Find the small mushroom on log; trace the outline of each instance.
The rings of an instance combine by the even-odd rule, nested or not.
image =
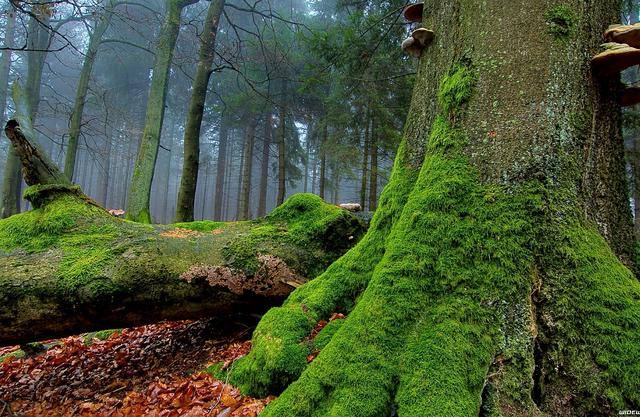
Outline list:
[[[626,44],[608,43],[603,45],[607,49],[603,52],[595,56],[592,60],[592,65],[595,72],[601,76],[606,76],[616,74],[632,66],[640,64],[640,49],[635,48]]]
[[[636,86],[625,87],[620,96],[619,102],[621,106],[626,107],[635,105],[640,103],[640,87]]]
[[[605,32],[604,37],[607,42],[613,42],[622,44],[626,44],[632,47],[640,47],[640,24],[637,23],[633,25],[613,25],[608,28]]]
[[[430,44],[433,40],[434,36],[434,32],[430,30],[424,28],[420,28],[413,31],[410,37],[407,38],[403,41],[402,46],[403,51],[408,54],[415,57],[420,57],[424,48]]]
[[[412,22],[421,22],[423,15],[423,9],[424,3],[420,2],[420,3],[411,4],[404,9],[404,16],[407,21]]]

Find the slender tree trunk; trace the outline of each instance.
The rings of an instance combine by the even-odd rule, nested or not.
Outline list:
[[[249,394],[279,393],[260,417],[353,416],[361,417],[596,416],[616,414],[640,408],[640,282],[621,261],[629,263],[633,238],[626,186],[620,111],[616,101],[620,86],[618,77],[601,78],[592,72],[590,60],[601,41],[604,30],[619,19],[618,0],[511,1],[495,0],[474,1],[429,2],[422,24],[436,33],[436,41],[421,54],[409,116],[390,180],[384,191],[366,237],[322,275],[293,293],[282,307],[267,312],[254,334],[251,353],[235,363],[230,380]],[[320,320],[327,320],[337,310],[346,316],[314,346],[304,344]]]
[[[322,141],[319,145],[320,159],[319,187],[319,194],[320,198],[325,199],[326,173],[327,158],[326,151],[326,144],[328,140],[328,126],[325,120],[323,131],[323,136]]]
[[[47,9],[48,5],[34,4],[33,9],[33,14],[30,18],[27,29],[27,75],[25,83],[25,95],[29,107],[28,114],[34,124],[39,105],[43,69],[50,40],[50,33],[48,28],[50,17]],[[20,160],[11,146],[7,154],[7,160],[5,166],[3,185],[2,218],[5,218],[20,212],[21,188]]]
[[[375,130],[375,122],[373,122],[371,127],[370,140],[370,151],[371,165],[369,191],[369,211],[375,211],[377,207],[378,189],[377,190],[378,182],[378,154],[377,133]]]
[[[241,141],[236,141],[240,152],[240,156],[238,159],[239,163],[237,181],[237,187],[234,200],[236,204],[235,211],[235,219],[238,220],[241,214],[241,206],[242,194],[243,176],[245,160],[246,140]],[[246,127],[243,133],[246,137],[247,132]]]
[[[261,166],[260,185],[260,190],[257,213],[257,217],[264,217],[266,214],[266,207],[268,187],[269,168],[270,148],[272,137],[272,113],[270,112],[265,115],[263,142]]]
[[[108,207],[108,200],[110,184],[111,167],[113,159],[112,157],[113,141],[113,134],[109,128],[107,137],[105,139],[103,164],[103,171],[100,180],[98,189],[99,201],[104,207]]]
[[[225,184],[225,176],[226,172],[228,140],[229,131],[228,120],[223,113],[221,117],[219,136],[219,140],[217,162],[217,168],[215,190],[213,220],[221,220],[223,213],[223,200]]]
[[[224,6],[224,0],[214,0],[210,2],[202,34],[200,40],[200,46],[199,59],[192,87],[192,94],[188,112],[184,137],[184,160],[180,187],[177,200],[176,221],[181,222],[194,221],[194,208],[199,166],[200,150],[200,133],[209,80],[212,72],[212,66],[215,55],[215,43],[220,19]]]
[[[74,103],[69,126],[69,138],[64,167],[64,171],[68,178],[73,181],[77,149],[81,130],[82,119],[93,68],[103,36],[110,25],[116,0],[108,0],[103,13],[98,17],[94,29],[89,38],[89,42],[80,74]]]
[[[286,115],[287,109],[285,105],[280,106],[280,122],[278,140],[278,188],[277,192],[276,205],[281,205],[284,201],[286,193],[286,150],[285,152],[286,144]]]
[[[303,190],[305,194],[308,192],[308,186],[310,173],[309,172],[310,165],[311,147],[311,142],[313,135],[313,127],[310,115],[307,121],[307,129],[305,143],[306,150],[305,151],[305,167],[304,182],[304,186]]]
[[[250,218],[250,204],[251,184],[253,165],[253,150],[255,142],[255,135],[258,119],[254,115],[250,115],[250,119],[247,128],[243,154],[243,165],[241,188],[238,215],[238,220],[246,220]]]
[[[365,114],[364,143],[363,148],[363,155],[361,169],[362,174],[361,175],[360,199],[360,203],[362,210],[365,210],[366,204],[367,188],[368,166],[370,147],[370,112],[367,107]]]
[[[0,105],[2,108],[2,120],[5,121],[6,113],[7,94],[9,86],[9,75],[11,66],[12,52],[11,48],[14,48],[15,42],[15,36],[16,14],[15,10],[12,4],[9,4],[7,8],[4,12],[6,16],[6,21],[4,41],[3,44],[6,49],[2,52],[2,56],[0,59]]]
[[[127,212],[127,219],[144,223],[151,223],[151,217],[149,208],[151,187],[156,163],[164,117],[164,112],[172,59],[180,28],[182,9],[188,5],[196,3],[198,0],[166,0],[166,15],[155,46],[155,57],[153,67],[153,75],[150,88],[144,129],[142,135],[131,183],[128,191]]]

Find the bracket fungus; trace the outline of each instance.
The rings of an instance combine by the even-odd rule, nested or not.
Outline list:
[[[611,25],[604,34],[605,40],[608,42],[613,42],[622,44],[626,44],[632,47],[640,47],[640,23],[637,23],[633,25]]]
[[[632,47],[626,44],[612,43],[608,43],[603,45],[606,49],[605,51],[595,56],[592,60],[592,65],[595,72],[599,75],[603,76],[612,75],[620,72],[629,67],[640,64],[640,49]]]
[[[414,30],[411,35],[403,41],[402,46],[403,51],[408,54],[415,57],[420,57],[424,48],[430,44],[433,40],[434,36],[434,32],[430,30],[423,28],[419,28]]]
[[[624,89],[621,94],[619,100],[620,105],[624,107],[632,106],[640,103],[640,86],[629,86]]]
[[[412,22],[422,22],[424,3],[420,2],[420,3],[411,4],[404,9],[404,16],[407,21]]]

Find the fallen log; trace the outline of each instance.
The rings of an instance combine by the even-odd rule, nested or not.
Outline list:
[[[19,118],[8,122],[5,131],[21,158],[25,180],[30,186],[23,196],[33,204],[34,210],[0,221],[0,346],[58,337],[92,330],[139,325],[167,319],[181,319],[263,312],[271,306],[279,304],[293,289],[319,274],[358,240],[364,230],[363,223],[346,210],[325,203],[318,197],[308,194],[293,196],[266,218],[245,222],[226,223],[206,221],[162,226],[138,224],[114,217],[63,178],[58,168],[45,157]]]

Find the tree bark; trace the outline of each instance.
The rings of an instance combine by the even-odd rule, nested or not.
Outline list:
[[[50,20],[50,14],[44,9],[47,5],[41,5],[39,0],[33,7],[33,14],[29,19],[27,30],[27,46],[29,50],[27,54],[27,75],[25,85],[25,95],[28,102],[28,115],[34,124],[39,104],[42,73],[50,40],[50,33],[47,27]],[[21,190],[20,160],[11,146],[7,154],[7,159],[4,172],[2,204],[2,217],[5,218],[20,212]]]
[[[171,65],[174,51],[180,28],[181,14],[184,7],[195,3],[199,0],[166,0],[166,15],[155,45],[155,55],[153,67],[153,75],[150,88],[144,128],[128,193],[127,206],[127,219],[143,223],[151,223],[151,216],[149,207],[151,187],[156,163],[164,117],[165,105]]]
[[[362,162],[361,169],[362,173],[361,175],[360,198],[360,203],[362,210],[365,210],[366,205],[368,170],[368,166],[370,147],[370,112],[368,108],[367,108],[365,116],[364,141]]]
[[[369,194],[369,211],[375,211],[377,207],[378,189],[378,152],[377,133],[375,129],[375,122],[372,122],[370,137],[370,171]]]
[[[11,66],[12,48],[14,48],[15,42],[16,13],[13,5],[9,4],[7,8],[4,12],[6,15],[6,21],[4,41],[3,44],[6,49],[2,52],[2,56],[0,59],[0,105],[2,108],[2,117],[5,121],[6,113],[7,94],[9,86],[9,75]]]
[[[278,187],[276,201],[276,205],[280,205],[284,200],[286,193],[286,150],[285,152],[286,144],[286,114],[287,110],[285,105],[280,106],[280,122],[278,140]]]
[[[623,262],[631,264],[632,225],[627,195],[617,93],[620,89],[619,78],[596,78],[589,63],[608,25],[619,20],[619,2],[614,0],[516,1],[456,1],[430,2],[422,24],[436,33],[435,42],[422,52],[408,120],[389,183],[385,188],[369,230],[363,240],[315,280],[295,291],[282,306],[268,311],[254,333],[251,353],[234,364],[230,381],[251,394],[281,393],[262,413],[261,417],[323,416],[398,417],[451,416],[586,416],[607,415],[640,407],[640,283]],[[322,342],[306,343],[319,320],[327,320],[335,311],[346,315],[317,336]],[[318,355],[308,364],[308,354]]]
[[[210,2],[202,34],[200,40],[200,46],[199,59],[192,87],[192,94],[189,106],[184,137],[184,157],[183,168],[177,204],[176,221],[181,222],[194,221],[194,208],[199,166],[200,148],[200,133],[209,80],[212,72],[212,66],[215,56],[216,37],[220,19],[224,6],[224,0],[215,0]]]
[[[322,141],[319,145],[320,159],[319,187],[319,194],[320,198],[325,199],[326,177],[326,167],[327,163],[326,146],[328,139],[328,125],[325,119],[323,128],[323,132]]]
[[[241,174],[242,178],[238,214],[238,220],[248,220],[250,217],[250,205],[251,183],[253,164],[253,150],[255,142],[255,135],[258,119],[253,115],[251,115],[247,127],[244,148],[242,165],[243,169]]]
[[[64,167],[64,172],[71,181],[73,180],[77,152],[83,114],[93,68],[103,36],[110,25],[113,14],[113,10],[116,4],[116,0],[108,0],[103,13],[97,19],[94,30],[89,37],[89,42],[79,77],[73,109],[70,120],[69,131],[69,138]]]
[[[213,220],[222,220],[223,209],[226,168],[228,148],[228,137],[229,131],[228,120],[223,112],[221,116],[219,135],[219,140],[217,162],[217,167],[215,188]]]
[[[257,217],[263,217],[266,213],[266,207],[268,187],[269,167],[270,149],[272,133],[272,113],[268,112],[265,117],[264,134],[262,148],[261,170],[260,183],[260,191],[257,212]]]

